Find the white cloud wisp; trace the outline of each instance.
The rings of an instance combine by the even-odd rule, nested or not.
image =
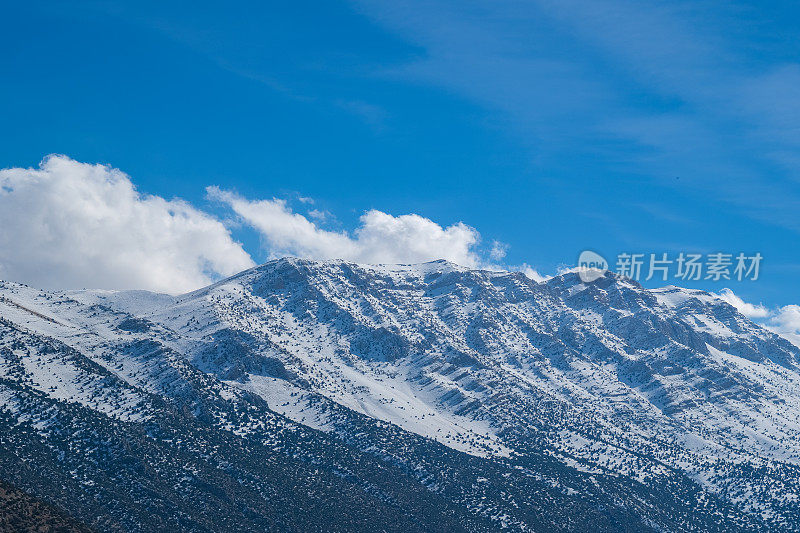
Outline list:
[[[747,317],[752,319],[759,318],[765,318],[770,315],[770,311],[762,305],[756,305],[745,302],[739,297],[729,288],[725,288],[718,294],[716,296],[733,306],[742,314]]]

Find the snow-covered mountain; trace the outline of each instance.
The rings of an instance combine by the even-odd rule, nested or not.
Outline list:
[[[800,348],[751,322],[727,303],[704,292],[671,287],[651,291],[611,273],[589,284],[570,273],[538,284],[520,273],[472,270],[442,261],[416,265],[358,265],[346,262],[281,259],[252,269],[198,291],[177,297],[142,292],[76,291],[48,293],[10,282],[0,283],[0,463],[6,481],[59,505],[94,527],[134,530],[163,526],[189,530],[268,529],[327,530],[589,530],[800,530]]]

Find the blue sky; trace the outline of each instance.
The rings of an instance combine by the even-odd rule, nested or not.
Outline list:
[[[243,224],[225,203],[207,194],[209,184],[251,200],[279,198],[296,214],[315,210],[319,229],[352,232],[371,209],[396,216],[415,213],[445,227],[461,222],[480,232],[483,255],[495,240],[509,245],[503,265],[529,264],[545,275],[575,261],[580,251],[590,248],[611,259],[621,252],[759,252],[765,257],[759,281],[683,284],[718,291],[727,285],[745,300],[773,307],[798,302],[800,204],[800,12],[790,2],[558,2],[229,2],[225,4],[201,2],[21,2],[6,4],[0,26],[0,115],[5,133],[0,148],[0,168],[36,167],[45,155],[58,152],[80,162],[108,164],[127,173],[140,192],[167,198],[180,198],[224,221],[256,263],[271,256],[257,225]]]

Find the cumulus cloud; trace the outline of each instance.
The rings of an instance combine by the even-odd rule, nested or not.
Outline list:
[[[733,306],[742,314],[747,317],[752,319],[757,318],[765,318],[771,315],[769,310],[762,305],[755,305],[744,301],[739,297],[729,288],[725,288],[718,294],[716,296]]]
[[[255,264],[220,221],[182,201],[140,194],[126,174],[109,166],[80,163],[65,156],[53,155],[44,159],[38,169],[13,168],[0,170],[0,278],[27,283],[41,288],[99,288],[120,289],[139,288],[174,293],[184,292],[207,284],[215,278],[233,274]]]
[[[779,309],[770,320],[769,328],[775,332],[780,334],[799,347],[800,347],[800,305],[788,305]]]
[[[800,305],[788,305],[783,307],[770,309],[762,305],[755,305],[744,301],[734,293],[731,289],[725,288],[720,293],[715,295],[733,306],[742,314],[755,321],[773,332],[782,336],[800,348]]]
[[[361,216],[359,226],[352,233],[330,231],[322,228],[301,214],[293,212],[283,200],[277,199],[253,201],[215,187],[209,187],[207,191],[210,198],[220,201],[226,204],[248,224],[261,233],[272,256],[290,255],[318,259],[341,259],[365,263],[414,263],[440,259],[446,259],[468,267],[488,266],[476,248],[480,241],[480,234],[474,229],[460,222],[447,227],[443,227],[427,218],[414,214],[395,216],[376,210],[367,211]]]
[[[13,168],[0,170],[0,278],[50,289],[76,288],[145,289],[173,293],[189,291],[253,266],[254,262],[221,221],[179,199],[169,200],[139,193],[128,175],[106,165],[80,163],[65,156],[53,155],[44,159],[37,168]],[[326,211],[311,208],[307,216],[294,212],[283,199],[250,200],[216,187],[207,187],[208,197],[229,206],[243,222],[260,232],[271,259],[288,255],[313,259],[342,259],[364,263],[415,263],[444,259],[472,268],[501,269],[509,245],[496,241],[482,248],[479,231],[461,222],[446,227],[417,214],[394,216],[374,209],[364,213],[353,231],[331,231],[322,226],[335,217]],[[547,279],[526,264],[504,268],[522,271],[537,282]],[[314,204],[311,198],[299,198],[306,207]]]

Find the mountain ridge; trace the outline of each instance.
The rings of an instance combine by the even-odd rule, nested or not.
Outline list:
[[[263,264],[196,291],[174,297],[135,291],[64,291],[47,293],[8,282],[0,283],[0,313],[12,344],[4,348],[0,374],[59,403],[74,404],[128,424],[148,424],[149,401],[183,406],[204,431],[232,432],[242,438],[255,434],[258,416],[318,432],[321,439],[369,454],[390,449],[385,433],[401,440],[423,437],[476,461],[529,473],[576,506],[586,497],[613,511],[609,530],[619,530],[625,521],[658,529],[688,528],[695,514],[709,529],[716,519],[726,529],[795,529],[799,518],[797,484],[800,467],[800,351],[793,344],[751,322],[727,303],[706,293],[671,287],[651,290],[612,273],[585,284],[572,272],[539,283],[520,273],[470,269],[440,260],[418,265],[362,265],[340,261],[281,259]],[[532,515],[514,515],[521,504],[537,508],[540,503],[517,492],[524,482],[513,476],[513,504],[499,496],[489,503],[506,519],[490,518],[488,523],[523,529]],[[36,346],[34,338],[55,339],[64,345],[51,357],[13,359],[13,345]],[[62,361],[73,349],[109,376],[89,379]],[[581,525],[552,516],[544,524],[554,529],[582,529]],[[472,517],[477,507],[451,496],[450,505]],[[446,459],[444,470],[461,468],[462,460]],[[244,424],[241,414],[249,409],[261,414]],[[424,464],[424,453],[402,461]],[[404,451],[394,449],[389,455],[403,458]],[[501,480],[489,484],[503,493]],[[465,491],[452,483],[447,490]]]

